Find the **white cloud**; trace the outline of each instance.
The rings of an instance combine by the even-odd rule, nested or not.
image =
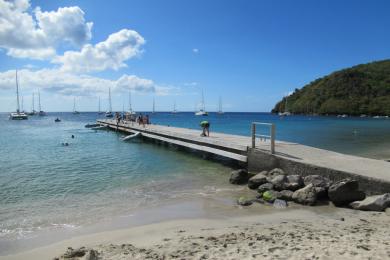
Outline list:
[[[137,56],[143,52],[141,48],[145,41],[144,39],[140,34],[133,30],[123,29],[121,31],[111,34],[106,40],[95,45],[87,44],[79,51],[66,51],[63,56],[58,56],[52,61],[55,63],[62,64],[61,70],[65,71],[82,72],[102,71],[108,69],[118,70],[120,68],[128,66],[123,62]]]
[[[99,94],[107,92],[108,87],[111,87],[112,91],[121,93],[130,89],[135,92],[144,93],[158,92],[161,88],[155,84],[152,80],[142,78],[132,75],[124,75],[116,80],[112,80],[86,75],[79,75],[61,71],[57,69],[43,69],[34,71],[27,69],[18,71],[18,75],[21,92],[32,92],[39,88],[43,91],[50,92],[57,95],[62,95],[66,96],[70,95],[75,96],[95,96]],[[0,90],[10,90],[15,88],[15,71],[9,70],[10,71],[0,72]]]
[[[20,58],[43,59],[48,59],[54,56],[56,52],[55,50],[58,45],[63,42],[69,42],[77,46],[79,46],[91,39],[91,34],[92,22],[85,22],[84,13],[78,6],[60,8],[56,11],[44,12],[38,7],[31,12],[30,7],[30,2],[27,0],[20,0],[10,1],[0,0],[0,48],[7,50],[7,55]]]
[[[195,54],[199,53],[199,49],[195,48],[192,49],[192,50]]]

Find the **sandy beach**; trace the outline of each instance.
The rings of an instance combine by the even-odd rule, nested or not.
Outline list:
[[[269,214],[264,214],[235,217],[202,218],[167,221],[125,229],[104,232],[76,237],[43,247],[17,254],[0,257],[0,259],[52,259],[56,257],[64,259],[63,255],[69,246],[75,249],[86,247],[80,251],[83,256],[70,259],[240,259],[386,259],[390,257],[390,243],[389,239],[390,225],[390,212],[370,212],[358,211],[330,206],[321,206],[317,207],[305,207],[293,209],[282,209]],[[244,211],[248,209],[238,207],[237,211]]]

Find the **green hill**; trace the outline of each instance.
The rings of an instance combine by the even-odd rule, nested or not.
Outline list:
[[[358,115],[362,114],[373,115],[390,115],[390,60],[384,60],[360,65],[334,72],[327,76],[318,79],[308,84],[300,89],[296,89],[292,95],[288,96],[287,103],[287,111],[297,114],[339,114]],[[285,111],[285,98],[276,104],[272,112],[276,113]]]

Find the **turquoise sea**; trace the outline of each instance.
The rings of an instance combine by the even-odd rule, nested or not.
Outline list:
[[[51,232],[73,232],[89,226],[95,226],[123,217],[129,222],[135,211],[194,198],[221,194],[221,203],[234,203],[234,197],[225,196],[227,192],[239,192],[242,188],[227,184],[231,167],[215,162],[204,160],[196,155],[184,152],[165,146],[160,146],[140,141],[124,142],[120,140],[121,134],[109,131],[93,131],[83,126],[94,121],[99,117],[96,113],[83,113],[76,115],[69,113],[50,113],[44,117],[34,116],[25,121],[8,121],[8,114],[2,113],[0,117],[0,254],[7,254],[34,246],[34,239],[40,236],[50,240]],[[277,130],[277,139],[296,142],[316,147],[357,155],[380,159],[390,159],[390,119],[321,117],[315,116],[292,116],[283,118],[267,113],[226,113],[222,115],[212,114],[207,118],[211,123],[211,131],[223,132],[244,135],[250,135],[250,122],[275,122]],[[193,113],[156,113],[150,116],[152,123],[199,129],[199,123],[203,118],[195,117]],[[53,122],[56,117],[60,117],[63,122],[57,123]],[[62,146],[61,142],[68,142],[70,146]]]

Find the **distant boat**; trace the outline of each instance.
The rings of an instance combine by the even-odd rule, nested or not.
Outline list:
[[[127,110],[125,114],[128,115],[135,115],[136,113],[137,112],[133,111],[132,106],[131,91],[129,89],[129,98],[128,96],[129,107],[128,112]]]
[[[202,92],[202,96],[201,107],[199,111],[195,112],[195,115],[198,116],[208,116],[208,114],[205,110],[205,105],[204,98],[203,89]]]
[[[36,94],[32,93],[32,105],[31,112],[27,113],[28,115],[33,116],[31,115],[36,115],[35,106],[34,102],[35,98],[34,95]]]
[[[284,112],[279,112],[279,114],[277,115],[282,116],[290,116],[291,114],[287,109],[287,104],[288,96],[286,96],[285,99],[285,103]]]
[[[61,122],[61,118],[60,120],[58,117],[53,121],[57,122]]]
[[[176,101],[174,101],[173,109],[171,113],[174,114],[178,113],[177,109],[176,108]]]
[[[222,100],[220,96],[219,98],[219,104],[217,114],[223,114],[224,113],[222,109]]]
[[[109,86],[109,98],[108,96],[109,102],[109,106],[108,110],[105,114],[105,116],[109,118],[113,117],[112,111],[111,96],[111,91]]]
[[[46,116],[46,112],[44,112],[41,108],[40,96],[40,92],[38,89],[38,98],[39,110],[38,115],[41,116]]]
[[[349,116],[345,114],[344,114],[340,115],[337,115],[338,118],[345,118]]]
[[[26,113],[20,111],[19,98],[19,91],[18,80],[17,69],[16,72],[16,89],[17,103],[17,107],[16,112],[11,112],[9,118],[12,120],[24,120],[28,119],[28,117]]]
[[[76,110],[76,99],[74,98],[73,112],[73,114],[80,114],[80,112]]]
[[[99,115],[105,113],[101,111],[101,101],[99,96],[98,109],[98,113]]]

